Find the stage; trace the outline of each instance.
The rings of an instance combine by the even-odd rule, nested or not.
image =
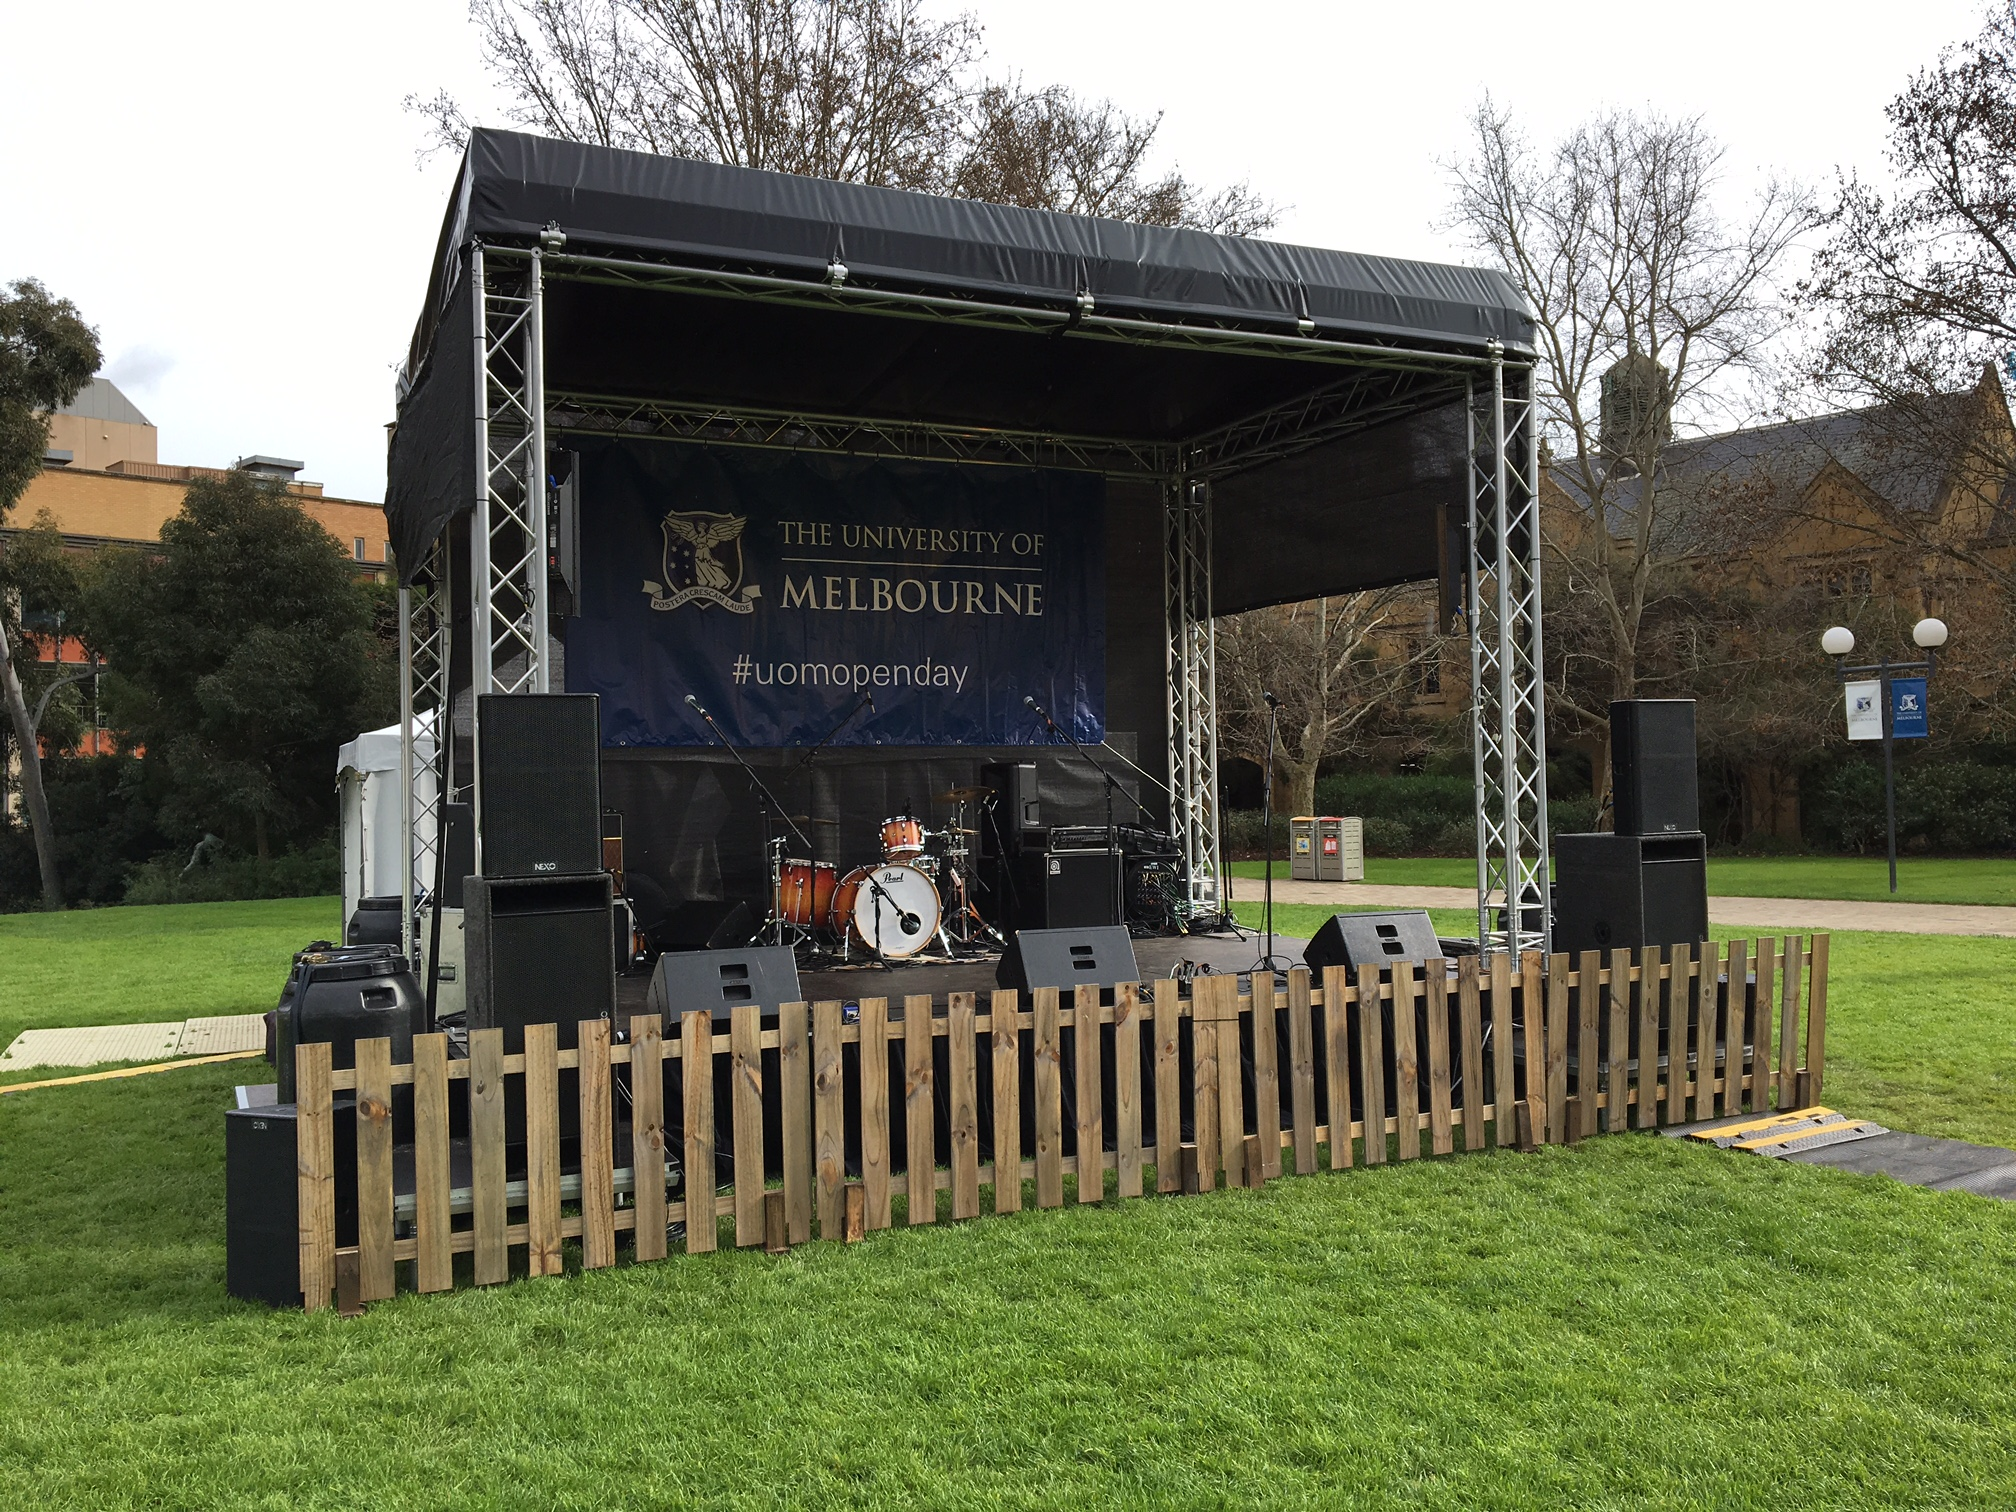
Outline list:
[[[805,1001],[838,1000],[851,1004],[865,997],[884,997],[897,1004],[907,996],[929,994],[936,1008],[945,1008],[948,994],[958,992],[990,993],[995,987],[999,955],[965,960],[898,962],[885,969],[873,963],[826,970],[800,970],[800,985]],[[1264,947],[1260,935],[1248,933],[1238,938],[1225,933],[1135,939],[1134,948],[1143,981],[1169,977],[1186,963],[1214,974],[1247,973]],[[645,1011],[650,975],[641,973],[618,978],[618,1021]],[[1276,959],[1290,966],[1302,966],[1305,941],[1277,934],[1274,939]]]

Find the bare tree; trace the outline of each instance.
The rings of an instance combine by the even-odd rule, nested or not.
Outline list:
[[[1161,119],[1129,117],[1108,101],[1086,101],[1058,86],[1032,90],[1017,80],[985,81],[979,27],[970,14],[935,20],[920,0],[471,0],[486,67],[505,95],[510,122],[563,139],[834,179],[945,193],[1011,204],[1253,235],[1272,227],[1279,211],[1242,184],[1212,193],[1173,170],[1151,178],[1145,161]],[[445,92],[405,102],[430,125],[428,148],[462,148],[471,124],[461,104]]]
[[[1276,778],[1285,786],[1290,813],[1314,814],[1316,782],[1323,762],[1364,749],[1390,725],[1423,672],[1441,654],[1441,637],[1431,633],[1417,636],[1403,617],[1419,596],[1401,588],[1323,598],[1224,617],[1216,623],[1221,732],[1229,755],[1248,758],[1264,768],[1268,753],[1266,692],[1281,700],[1274,757]]]
[[[1727,409],[1735,377],[1761,368],[1762,348],[1785,324],[1778,279],[1795,240],[1816,222],[1809,195],[1795,185],[1771,181],[1740,220],[1726,221],[1715,206],[1722,150],[1697,121],[1615,112],[1600,115],[1540,155],[1529,146],[1510,118],[1487,98],[1474,115],[1474,153],[1454,166],[1454,223],[1505,272],[1535,310],[1541,359],[1537,396],[1555,484],[1542,515],[1551,569],[1550,607],[1574,600],[1593,622],[1594,675],[1549,691],[1554,707],[1601,748],[1607,725],[1603,702],[1641,691],[1641,643],[1658,600],[1678,581],[1672,568],[1695,544],[1663,511],[1661,458],[1676,429]]]

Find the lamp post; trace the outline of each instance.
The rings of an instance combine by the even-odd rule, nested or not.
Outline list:
[[[1822,633],[1822,650],[1836,661],[1837,680],[1845,687],[1854,675],[1876,674],[1884,771],[1889,892],[1897,894],[1897,866],[1893,747],[1896,737],[1893,677],[1898,674],[1922,674],[1927,686],[1935,672],[1938,652],[1949,639],[1949,629],[1939,618],[1927,617],[1917,622],[1912,631],[1913,643],[1926,654],[1921,661],[1893,662],[1886,656],[1871,665],[1848,666],[1845,659],[1855,648],[1855,637],[1847,627],[1835,626]],[[1925,723],[1925,710],[1918,710],[1918,723]],[[1853,732],[1851,715],[1850,739],[1857,738]]]

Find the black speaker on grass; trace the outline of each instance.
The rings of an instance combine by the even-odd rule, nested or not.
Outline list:
[[[526,1024],[557,1023],[560,1048],[575,1048],[579,1020],[615,1017],[615,955],[611,924],[613,901],[612,878],[606,873],[550,879],[474,877],[465,878],[465,968],[467,972],[467,1024],[470,1029],[502,1028],[506,1054],[522,1053]]]
[[[1556,867],[1554,947],[1562,952],[1701,943],[1708,938],[1704,835],[1570,834],[1553,837]]]
[[[669,1027],[684,1013],[708,1008],[718,1022],[726,1022],[735,1006],[750,1004],[773,1010],[783,1003],[803,1001],[795,959],[789,947],[771,946],[666,953],[659,958],[647,995],[647,1011],[663,1014]]]
[[[603,870],[599,768],[599,700],[595,695],[515,694],[481,696],[477,701],[482,872],[489,879],[591,875]]]
[[[1067,993],[1079,986],[1109,987],[1141,980],[1131,937],[1126,927],[1108,925],[1096,927],[1023,929],[1011,937],[997,968],[997,985],[1026,994],[1035,988],[1055,988]]]
[[[1395,964],[1406,961],[1418,967],[1427,960],[1446,956],[1427,911],[1336,913],[1321,927],[1305,949],[1304,958],[1312,974],[1319,977],[1326,967],[1339,966],[1355,972],[1359,966],[1370,964],[1389,970]]]
[[[1640,700],[1615,700],[1610,707],[1614,820],[1614,832],[1624,835],[1653,835],[1699,832],[1700,824],[1694,700],[1685,699]]]
[[[225,1111],[227,1282],[230,1295],[280,1308],[303,1305],[299,1281],[298,1178],[295,1107],[291,1103]],[[355,1117],[353,1100],[340,1094],[332,1127],[336,1177],[336,1244],[343,1247],[357,1243]]]

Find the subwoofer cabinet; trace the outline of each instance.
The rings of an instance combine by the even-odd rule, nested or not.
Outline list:
[[[1555,837],[1554,950],[1565,952],[1701,943],[1708,938],[1704,834],[1569,834]]]
[[[472,877],[465,879],[464,940],[468,1028],[503,1028],[506,1054],[522,1053],[526,1024],[557,1023],[560,1047],[576,1046],[579,1020],[614,1017],[616,961],[611,928],[612,880],[606,872],[551,879]]]

